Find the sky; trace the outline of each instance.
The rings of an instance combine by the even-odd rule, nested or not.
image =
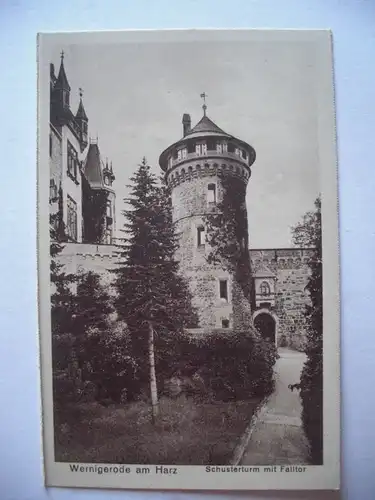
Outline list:
[[[55,44],[51,37],[43,56],[49,59],[46,63],[53,62],[58,73],[61,49],[65,52],[64,64],[71,89],[71,107],[74,113],[78,107],[79,87],[83,88],[84,105],[89,119],[89,133],[92,138],[98,137],[101,154],[112,162],[115,175],[117,230],[121,229],[122,219],[120,212],[125,206],[123,202],[129,178],[144,155],[156,174],[160,173],[158,161],[161,152],[182,136],[182,114],[191,114],[193,126],[202,116],[201,92],[207,93],[207,114],[220,128],[252,145],[257,156],[247,190],[247,205],[249,225],[249,242],[251,248],[279,248],[291,246],[291,226],[296,224],[307,210],[313,209],[313,203],[319,192],[319,158],[317,120],[317,93],[318,75],[316,67],[314,46],[306,42],[208,42],[97,44]]]

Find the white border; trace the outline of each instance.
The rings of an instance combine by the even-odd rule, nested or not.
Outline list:
[[[86,33],[44,34],[38,36],[38,251],[39,311],[43,413],[44,453],[46,484],[50,486],[61,486],[142,489],[211,490],[275,490],[338,489],[340,473],[340,368],[339,361],[340,335],[338,227],[337,186],[337,167],[332,60],[332,37],[329,30],[260,30],[232,29],[184,30],[141,30]],[[316,48],[316,61],[319,66],[318,113],[318,128],[323,230],[323,268],[324,382],[324,466],[309,466],[306,473],[207,473],[204,466],[178,466],[178,474],[167,476],[153,473],[146,476],[133,474],[123,475],[98,475],[91,473],[70,473],[69,464],[55,463],[53,446],[52,377],[50,323],[49,238],[49,173],[48,150],[49,102],[49,61],[43,55],[51,37],[56,44],[61,38],[61,44],[121,43],[222,41],[264,41],[276,43],[280,41],[313,42]]]

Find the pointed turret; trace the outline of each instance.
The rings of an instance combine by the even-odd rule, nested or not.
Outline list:
[[[64,63],[64,53],[62,50],[61,55],[61,60],[59,72],[54,86],[54,90],[56,95],[56,97],[60,104],[64,108],[69,108],[70,102],[70,91],[71,89],[65,72]]]
[[[81,152],[83,152],[86,147],[88,143],[88,118],[85,111],[83,103],[83,92],[81,88],[79,90],[80,100],[77,112],[75,118],[75,120],[78,126],[80,134],[80,144]]]

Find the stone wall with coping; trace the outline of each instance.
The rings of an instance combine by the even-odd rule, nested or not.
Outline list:
[[[282,249],[250,250],[251,263],[254,271],[263,263],[269,267],[275,274],[275,306],[270,309],[276,316],[278,324],[277,339],[278,346],[287,346],[297,349],[302,349],[306,338],[306,328],[304,322],[304,314],[305,306],[311,301],[305,289],[307,284],[310,273],[308,262],[313,253],[311,249],[291,249]],[[204,250],[199,254],[194,255],[196,265],[201,257],[202,267],[198,265],[190,266],[186,263],[183,269],[193,293],[193,304],[201,309],[202,329],[208,331],[216,330],[221,328],[221,319],[230,318],[230,327],[227,332],[232,331],[233,321],[233,310],[232,303],[233,283],[232,278],[226,271],[212,267],[212,269],[203,264],[204,260]],[[83,271],[92,271],[101,275],[103,282],[111,293],[115,293],[112,285],[114,277],[112,272],[118,265],[118,248],[113,245],[97,245],[74,243],[67,243],[59,259],[65,266],[67,272],[76,273]],[[219,292],[219,279],[228,279],[229,301],[220,299]],[[249,314],[249,310],[242,304],[244,314]],[[185,239],[189,233],[184,231]]]

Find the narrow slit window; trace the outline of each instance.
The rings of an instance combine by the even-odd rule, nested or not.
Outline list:
[[[223,299],[228,300],[228,284],[227,280],[220,280],[219,284],[220,290],[220,298]]]
[[[216,186],[214,183],[210,183],[209,185],[208,183],[207,195],[208,203],[211,204],[215,204],[216,202]]]
[[[197,241],[198,247],[201,247],[205,245],[205,228],[202,226],[201,226],[197,228]]]

